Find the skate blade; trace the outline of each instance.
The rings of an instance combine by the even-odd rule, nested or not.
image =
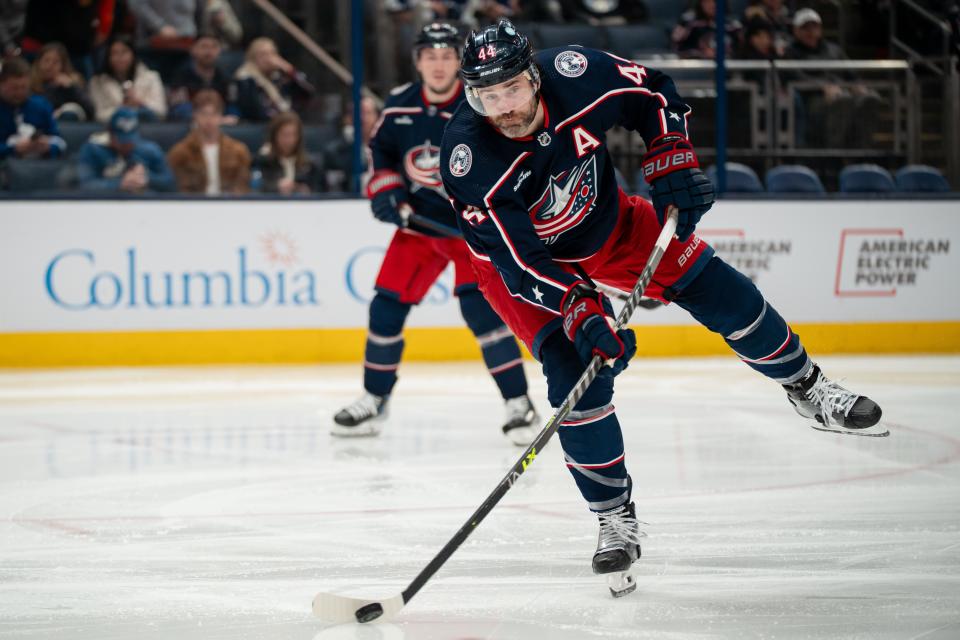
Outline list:
[[[637,584],[634,576],[631,571],[626,571],[608,574],[607,578],[607,584],[612,596],[616,598],[624,597],[636,590]]]
[[[336,424],[330,430],[331,435],[337,437],[349,438],[370,437],[378,436],[381,430],[378,425],[373,424],[369,425],[362,425],[354,427],[349,427]]]
[[[531,426],[532,427],[516,427],[509,430],[504,433],[505,436],[513,445],[526,447],[530,445],[535,439],[539,432],[537,429]]]
[[[810,426],[817,430],[825,432],[865,437],[886,437],[890,435],[890,431],[883,423],[879,423],[870,427],[859,429],[848,429],[837,426],[826,426],[819,422]]]

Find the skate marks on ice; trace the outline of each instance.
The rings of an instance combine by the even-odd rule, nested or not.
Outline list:
[[[634,593],[615,601],[588,563],[596,542],[595,519],[582,509],[554,440],[514,490],[401,615],[385,624],[322,628],[309,613],[310,598],[319,590],[366,598],[396,594],[425,565],[518,456],[498,431],[502,405],[480,364],[407,367],[384,435],[358,443],[334,442],[316,414],[332,410],[358,390],[356,367],[92,372],[49,372],[32,387],[29,372],[0,376],[0,637],[60,640],[299,638],[533,639],[739,637],[941,638],[957,636],[960,595],[960,448],[960,359],[956,358],[824,359],[824,365],[882,403],[895,428],[891,439],[849,438],[816,432],[791,409],[781,391],[736,362],[720,359],[636,362],[618,381],[618,399],[640,518],[649,523]],[[533,398],[545,408],[541,380],[532,367]]]

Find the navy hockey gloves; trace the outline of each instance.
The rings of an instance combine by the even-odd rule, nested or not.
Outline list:
[[[710,209],[715,199],[713,184],[700,169],[696,155],[690,142],[681,135],[671,133],[659,137],[651,142],[649,151],[642,160],[643,177],[651,186],[650,192],[658,220],[662,226],[665,219],[665,213],[669,205],[676,205],[678,212],[677,237],[682,243],[689,238],[703,214]]]
[[[599,355],[606,360],[615,359],[611,366],[613,376],[617,375],[627,367],[629,360],[636,354],[636,337],[632,329],[621,329],[615,332],[612,324],[613,309],[605,296],[580,281],[569,288],[561,303],[563,314],[563,327],[567,338],[574,342],[575,347],[584,364],[588,363],[593,355]]]
[[[388,170],[381,170],[374,173],[367,186],[367,196],[371,201],[371,208],[375,217],[384,222],[396,224],[401,227],[405,226],[405,221],[400,211],[400,206],[407,202],[407,195],[403,179],[399,173]]]

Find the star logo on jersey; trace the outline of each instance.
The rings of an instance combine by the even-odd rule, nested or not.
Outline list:
[[[410,148],[404,156],[404,171],[412,183],[411,191],[416,191],[422,188],[428,188],[446,197],[442,184],[439,168],[440,158],[440,151],[439,147],[432,145],[428,138],[423,144]]]
[[[679,115],[675,112],[671,111],[669,117],[673,120],[680,122],[681,119]]]
[[[597,198],[597,180],[596,155],[591,155],[583,164],[573,169],[551,177],[545,190],[539,199],[529,209],[534,228],[541,239],[555,237],[579,225],[592,210]]]
[[[537,286],[532,287],[532,292],[537,302],[542,302],[543,300],[543,296],[544,294],[539,290]]]

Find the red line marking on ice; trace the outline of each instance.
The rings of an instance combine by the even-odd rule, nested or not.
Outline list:
[[[14,521],[42,525],[86,535],[94,535],[91,531],[71,527],[65,523],[82,522],[140,522],[174,520],[196,520],[279,517],[310,517],[315,518],[337,515],[386,514],[459,510],[465,511],[475,505],[443,505],[445,506],[358,509],[294,512],[258,512],[176,515],[83,516],[48,518],[16,518]],[[902,468],[812,481],[669,495],[643,496],[638,498],[643,502],[770,491],[778,491],[849,483],[908,474],[926,470],[960,460],[960,439],[919,428],[886,422],[894,429],[890,437],[896,437],[899,431],[911,431],[943,440],[951,444],[954,448],[946,454],[933,460]],[[555,505],[567,505],[582,504],[572,500],[500,505],[501,509],[525,510],[544,515],[566,518],[571,517],[543,508]],[[858,437],[839,435],[835,437]]]

